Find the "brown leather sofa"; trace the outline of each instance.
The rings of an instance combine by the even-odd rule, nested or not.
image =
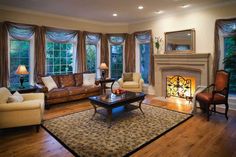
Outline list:
[[[39,76],[38,78],[37,85],[40,89],[40,91],[45,93],[45,100],[46,108],[50,108],[50,105],[69,101],[77,100],[89,97],[90,96],[99,95],[101,92],[101,87],[100,87],[98,82],[94,82],[94,85],[88,86],[83,86],[83,73],[74,73],[76,74],[62,75],[55,75],[51,76],[54,80],[58,87],[49,91],[42,81],[42,79],[40,79],[44,76]]]

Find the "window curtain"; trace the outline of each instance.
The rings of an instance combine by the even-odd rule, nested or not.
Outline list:
[[[76,35],[77,35],[77,31],[72,30],[68,30],[56,28],[49,27],[45,27],[46,31],[46,35],[47,39],[48,39],[54,42],[61,43],[65,43],[73,41]]]
[[[125,72],[135,72],[135,38],[134,34],[126,34],[125,47]]]
[[[20,40],[28,40],[31,38],[35,31],[35,26],[33,25],[20,24],[6,21],[7,22],[2,23],[1,28],[1,66],[1,86],[5,86],[6,88],[9,79],[8,54],[8,33],[13,38]]]
[[[81,31],[80,32],[79,30],[78,35],[77,41],[78,41],[77,47],[77,51],[78,65],[77,63],[78,67],[78,71],[81,72],[85,72],[86,70],[86,56],[85,52],[86,54],[85,36],[86,38],[85,34],[87,34]]]
[[[8,64],[8,34],[7,27],[6,23],[1,23],[0,26],[0,57],[1,55],[0,60],[0,87],[7,87],[8,77],[9,79]]]
[[[154,86],[155,85],[155,81],[154,66],[154,60],[153,45],[153,41],[152,32],[151,30],[147,30],[147,31],[136,32],[134,33],[136,38],[141,42],[150,42],[150,60],[149,75],[149,79],[150,85]]]
[[[220,54],[224,52],[222,52],[220,50],[220,40],[219,31],[222,31],[223,34],[228,35],[236,35],[236,30],[233,28],[231,26],[232,23],[236,23],[236,18],[232,18],[230,19],[220,19],[216,20],[215,25],[215,51],[214,55],[213,72],[213,77],[214,79],[216,75],[216,71],[219,69],[219,64]]]
[[[126,37],[126,34],[124,33],[120,33],[122,34],[107,34],[109,43],[116,45],[120,45],[121,44],[125,41]]]
[[[102,63],[106,63],[106,64],[108,67],[109,69],[109,57],[108,42],[108,38],[107,34],[102,34],[101,37],[101,57],[100,62]],[[110,76],[109,75],[109,70],[107,70],[106,73],[106,77]]]

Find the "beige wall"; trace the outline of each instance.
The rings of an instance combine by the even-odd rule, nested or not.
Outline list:
[[[232,4],[227,4],[219,6],[216,6],[209,8],[194,10],[190,12],[181,13],[173,15],[163,15],[149,21],[139,23],[131,24],[129,26],[129,33],[143,30],[152,29],[154,37],[161,36],[164,40],[164,34],[165,32],[181,30],[194,28],[196,32],[196,53],[211,53],[210,68],[210,74],[212,71],[212,61],[214,49],[214,28],[216,19],[236,17],[236,3],[230,3]],[[164,53],[164,42],[160,52],[160,53]],[[211,82],[212,80],[211,76],[210,78]],[[156,54],[156,48],[155,51]]]
[[[21,23],[32,24],[48,26],[60,28],[71,29],[80,30],[85,31],[83,30],[95,32],[110,33],[121,33],[128,32],[128,24],[105,23],[82,20],[81,20],[74,18],[49,14],[35,12],[25,11],[18,9],[11,9],[11,10],[0,7],[0,21],[8,21]]]

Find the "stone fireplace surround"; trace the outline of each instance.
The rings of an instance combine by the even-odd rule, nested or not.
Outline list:
[[[195,77],[196,81],[196,88],[198,85],[207,86],[209,85],[209,60],[210,54],[208,53],[197,53],[193,54],[159,54],[155,55],[155,62],[154,60],[155,68],[155,92],[157,96],[165,96],[166,92],[166,76],[172,76],[177,75]]]

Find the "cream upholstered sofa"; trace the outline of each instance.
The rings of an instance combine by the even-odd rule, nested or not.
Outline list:
[[[36,93],[22,94],[23,98],[24,98],[23,102],[14,102],[10,103],[4,102],[6,99],[8,94],[10,94],[6,90],[1,88],[0,91],[0,95],[2,96],[4,95],[5,100],[0,102],[0,128],[6,128],[17,127],[22,126],[35,125],[37,130],[38,131],[43,118],[44,108],[44,94],[42,93]]]
[[[139,73],[133,73],[133,77],[132,81],[124,81],[124,80],[123,76],[124,77],[122,74],[122,78],[119,79],[118,82],[121,88],[121,89],[129,91],[138,92],[142,92],[142,89],[144,81],[141,77],[141,74]]]

